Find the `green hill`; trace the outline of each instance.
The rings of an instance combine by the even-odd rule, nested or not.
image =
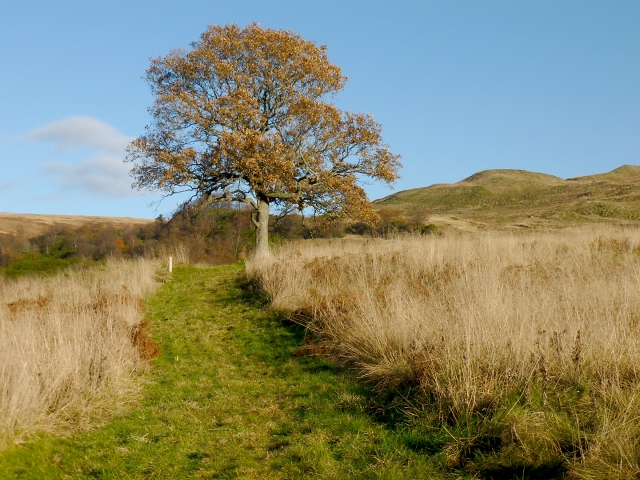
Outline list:
[[[555,227],[586,223],[602,222],[620,224],[640,224],[640,166],[625,165],[610,172],[564,180],[556,176],[519,170],[490,170],[482,171],[454,184],[437,184],[432,186],[401,191],[373,202],[374,208],[379,211],[394,211],[407,217],[423,217],[422,221],[428,221],[437,225],[449,225],[464,229],[477,229],[487,227],[525,228],[530,227]]]

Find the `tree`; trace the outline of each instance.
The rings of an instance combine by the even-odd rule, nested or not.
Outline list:
[[[391,153],[381,137],[381,126],[369,115],[341,111],[328,100],[344,87],[346,80],[339,68],[328,61],[325,46],[319,46],[290,31],[267,29],[254,23],[243,28],[233,25],[208,27],[190,51],[174,50],[166,56],[152,59],[145,77],[156,99],[150,110],[152,121],[144,134],[129,144],[127,161],[134,163],[131,173],[138,188],[160,189],[167,195],[188,191],[201,200],[246,202],[253,206],[257,255],[268,255],[268,225],[271,206],[285,211],[310,208],[334,218],[348,216],[372,221],[376,218],[365,193],[358,183],[365,176],[391,184],[398,178],[399,156]]]

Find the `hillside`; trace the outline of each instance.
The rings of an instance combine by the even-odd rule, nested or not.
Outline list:
[[[0,234],[20,234],[28,237],[37,236],[53,225],[78,226],[85,224],[107,224],[117,226],[124,226],[150,223],[154,221],[150,219],[123,217],[89,216],[57,215],[33,214],[18,214],[14,213],[0,212]]]
[[[401,191],[373,202],[375,210],[396,210],[408,217],[420,215],[427,221],[440,225],[448,225],[467,230],[488,227],[522,228],[533,227],[551,227],[600,222],[620,224],[638,224],[640,220],[640,166],[625,165],[610,172],[564,180],[556,176],[519,170],[490,170],[482,171],[454,184],[438,184],[427,187]]]

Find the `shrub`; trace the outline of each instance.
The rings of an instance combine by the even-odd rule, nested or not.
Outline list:
[[[12,278],[16,278],[20,276],[29,274],[48,275],[52,275],[56,273],[60,270],[81,262],[79,258],[60,258],[29,255],[12,261],[5,267],[4,271],[6,275]]]

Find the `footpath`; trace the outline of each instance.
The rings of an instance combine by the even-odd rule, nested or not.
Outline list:
[[[112,419],[107,425],[77,436],[56,438],[46,436],[0,454],[0,478],[36,479],[179,479],[200,478],[241,479],[360,478],[383,479],[441,478],[436,463],[406,431],[392,426],[376,404],[371,393],[351,376],[323,358],[293,355],[301,347],[304,331],[269,311],[258,293],[242,283],[242,264],[209,268],[179,267],[147,305],[147,314],[152,324],[150,334],[162,351],[145,377],[141,401],[125,414]]]

